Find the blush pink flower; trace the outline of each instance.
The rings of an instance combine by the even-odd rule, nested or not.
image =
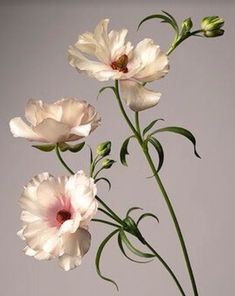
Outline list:
[[[29,123],[27,124],[19,117],[13,118],[10,122],[10,130],[15,137],[21,137],[33,141],[48,143],[57,143],[62,142],[75,141],[87,136],[100,124],[100,117],[93,106],[84,101],[80,101],[75,98],[64,98],[52,103],[46,103],[40,100],[29,100],[25,109],[25,117]]]
[[[97,189],[93,179],[86,176],[83,171],[79,171],[78,173],[69,177],[60,177],[56,178],[46,173],[39,174],[30,181],[25,188],[19,200],[20,205],[22,209],[21,219],[23,226],[18,235],[25,241],[26,245],[24,251],[26,255],[33,256],[39,260],[49,260],[54,258],[58,258],[60,266],[67,271],[72,269],[81,264],[82,257],[88,252],[91,241],[91,236],[88,230],[89,223],[96,213],[98,205],[95,197]]]
[[[109,19],[103,19],[97,25],[93,33],[89,32],[80,35],[76,43],[72,46],[70,46],[68,51],[69,63],[79,71],[84,72],[100,81],[119,80],[123,97],[129,107],[134,111],[141,111],[155,106],[159,101],[161,94],[157,92],[145,88],[143,84],[157,80],[165,76],[168,72],[169,68],[169,64],[167,56],[160,50],[160,46],[154,43],[153,39],[147,38],[139,42],[134,49],[130,42],[125,41],[128,31],[126,28],[119,31],[112,30],[108,34],[108,29]],[[89,58],[93,56],[95,60]]]

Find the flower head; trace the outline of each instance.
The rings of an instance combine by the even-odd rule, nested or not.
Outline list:
[[[22,210],[21,218],[23,226],[18,235],[25,241],[26,245],[24,250],[26,255],[33,256],[39,260],[49,260],[53,258],[58,258],[60,266],[66,271],[74,268],[80,265],[82,257],[86,254],[90,246],[91,236],[88,230],[89,223],[96,213],[97,209],[97,202],[95,198],[97,191],[93,178],[88,178],[81,170],[78,173],[70,177],[60,177],[56,178],[46,173],[40,174],[32,179],[24,189],[23,193],[19,200]]]
[[[206,37],[216,37],[220,36],[224,34],[224,30],[220,28],[222,28],[224,24],[224,20],[218,16],[208,16],[204,18],[203,18],[201,22],[201,29],[203,30],[205,38]]]
[[[80,101],[75,98],[64,98],[53,103],[46,103],[40,100],[29,100],[26,106],[25,112],[25,116],[29,124],[27,124],[19,117],[13,118],[10,122],[10,127],[12,134],[16,137],[22,137],[32,141],[48,143],[56,143],[70,141],[75,141],[87,136],[99,125],[100,118],[93,106],[84,101]]]
[[[96,27],[94,33],[87,32],[79,36],[78,40],[74,45],[69,47],[69,63],[78,70],[87,74],[101,81],[106,81],[110,79],[115,80],[119,80],[124,91],[123,96],[126,102],[131,109],[135,111],[140,111],[151,107],[157,104],[161,94],[152,92],[143,88],[143,83],[155,81],[165,76],[169,69],[168,58],[160,49],[159,45],[154,44],[153,40],[148,38],[140,41],[134,49],[130,42],[125,41],[128,31],[125,29],[118,31],[111,30],[108,34],[108,27],[109,19],[103,19]],[[88,59],[88,56],[95,56],[95,60]],[[140,98],[135,96],[138,91]],[[151,92],[151,100],[148,93]],[[133,92],[133,88],[137,89]]]

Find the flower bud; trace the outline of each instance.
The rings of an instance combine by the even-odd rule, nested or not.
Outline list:
[[[96,149],[96,154],[102,157],[104,157],[110,154],[111,150],[111,143],[110,141],[106,141],[106,142],[99,144]]]
[[[103,160],[102,164],[102,168],[107,169],[111,168],[112,166],[115,162],[115,161],[110,159],[107,159]]]
[[[220,36],[224,34],[224,30],[221,29],[221,28],[224,24],[224,20],[221,18],[217,16],[209,16],[204,18],[203,18],[201,22],[201,28],[204,32],[204,36],[207,37],[215,37]]]
[[[182,24],[182,32],[186,32],[184,33],[188,32],[192,29],[193,25],[191,18],[188,18],[184,20]]]

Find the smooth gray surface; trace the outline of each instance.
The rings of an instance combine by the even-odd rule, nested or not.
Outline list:
[[[163,94],[160,104],[155,108],[143,113],[143,122],[158,117],[164,117],[167,125],[177,125],[186,127],[193,131],[198,140],[198,147],[203,160],[196,159],[188,142],[174,135],[160,135],[165,149],[166,159],[161,175],[174,204],[185,236],[201,296],[231,296],[235,295],[234,222],[234,153],[235,149],[234,134],[234,70],[234,29],[234,2],[208,1],[128,1],[3,1],[0,10],[1,118],[1,212],[0,217],[1,247],[0,257],[1,267],[1,296],[78,295],[151,295],[172,296],[179,295],[174,283],[158,262],[140,266],[129,262],[121,255],[114,240],[105,251],[102,262],[102,271],[117,281],[120,288],[119,294],[115,291],[114,287],[98,278],[95,271],[94,261],[96,248],[108,230],[107,226],[92,224],[91,229],[93,240],[92,248],[83,261],[82,266],[71,272],[62,272],[55,262],[39,262],[22,254],[23,244],[15,234],[20,227],[19,217],[20,211],[17,202],[23,185],[34,175],[45,170],[57,175],[66,173],[53,154],[40,153],[32,149],[27,141],[14,139],[9,132],[8,122],[12,117],[23,115],[25,102],[31,97],[52,101],[64,96],[77,96],[88,100],[97,107],[102,116],[103,124],[87,141],[91,146],[110,138],[113,142],[113,157],[118,158],[119,145],[130,132],[120,116],[115,100],[108,91],[96,102],[97,91],[105,85],[78,73],[67,64],[66,52],[68,45],[75,42],[78,34],[93,29],[99,20],[105,17],[111,18],[111,28],[118,29],[126,26],[129,30],[129,39],[134,43],[146,37],[154,39],[166,50],[172,36],[167,25],[161,25],[156,21],[148,22],[137,34],[136,26],[143,17],[162,9],[170,12],[180,19],[191,15],[196,24],[203,15],[222,15],[226,21],[226,33],[222,38],[207,40],[194,38],[185,43],[170,57],[171,69],[166,78],[154,84],[153,88],[160,90]],[[150,172],[139,150],[133,143],[130,147],[129,169],[117,164],[108,175],[112,181],[112,191],[108,194],[105,186],[99,186],[99,193],[122,215],[129,206],[141,206],[148,211],[156,212],[160,219],[158,227],[151,219],[143,224],[143,232],[175,270],[188,295],[192,295],[190,284],[174,229],[163,201],[153,179],[146,179]],[[88,151],[83,151],[80,156],[66,154],[66,159],[74,169],[87,169]]]

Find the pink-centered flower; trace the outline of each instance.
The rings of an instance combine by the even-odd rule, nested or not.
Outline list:
[[[72,269],[81,264],[81,259],[89,250],[91,240],[91,236],[88,230],[89,223],[96,213],[98,204],[95,198],[97,189],[93,179],[87,177],[81,170],[76,174],[69,177],[60,177],[56,178],[46,173],[39,174],[30,181],[24,189],[19,201],[22,211],[21,218],[23,226],[18,234],[24,240],[26,244],[24,251],[26,255],[33,256],[39,260],[49,260],[54,258],[58,258],[60,266],[67,271]]]
[[[160,98],[161,94],[148,89],[143,86],[144,83],[155,81],[165,76],[169,69],[168,57],[161,51],[159,45],[156,45],[152,39],[147,38],[138,43],[134,49],[130,42],[125,41],[128,30],[124,29],[117,31],[112,30],[108,34],[108,27],[109,19],[103,19],[96,27],[94,33],[87,32],[79,36],[78,40],[74,45],[69,47],[69,63],[81,72],[85,72],[89,75],[101,81],[106,81],[110,79],[115,80],[120,80],[120,84],[123,97],[129,107],[135,111],[141,111],[151,107],[157,104]],[[94,56],[95,60],[89,59],[89,56]]]
[[[84,101],[80,101],[75,98],[64,98],[52,103],[46,103],[40,100],[29,100],[25,109],[25,117],[29,124],[27,124],[19,117],[13,118],[10,122],[10,127],[12,134],[16,137],[21,137],[33,141],[48,143],[55,143],[71,141],[75,141],[87,136],[100,124],[100,117],[93,106]]]

